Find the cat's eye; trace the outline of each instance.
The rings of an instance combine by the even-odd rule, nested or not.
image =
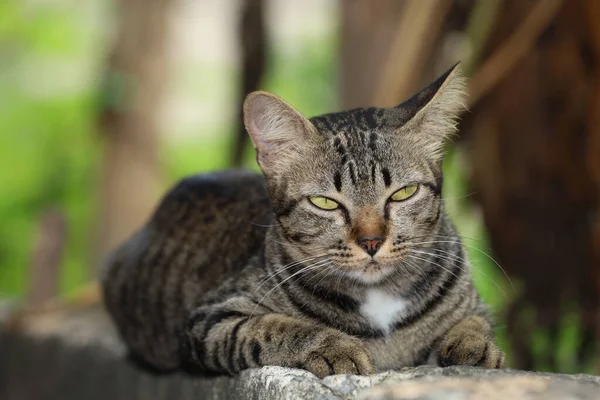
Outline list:
[[[310,202],[317,207],[324,210],[334,210],[338,208],[339,208],[339,204],[333,200],[330,199],[325,197],[319,196],[310,196],[309,199]]]
[[[391,200],[396,201],[402,201],[406,200],[414,195],[417,191],[419,187],[419,186],[415,184],[416,185],[412,185],[406,186],[404,187],[392,194],[391,199]]]

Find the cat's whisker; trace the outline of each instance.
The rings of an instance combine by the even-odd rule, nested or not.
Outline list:
[[[433,234],[428,236],[433,236],[441,238],[452,239],[457,239],[457,238],[465,240],[469,240],[483,245],[484,241],[480,239],[476,239],[471,237],[460,235],[458,235],[458,234],[454,236],[448,235]]]
[[[308,282],[326,271],[329,270],[330,266],[330,262],[326,263],[325,263],[318,266],[319,267],[317,272],[306,282],[304,282],[303,287],[306,287],[308,284]],[[299,275],[291,284],[296,284],[301,278],[302,280],[303,275]]]
[[[407,256],[414,259],[420,260],[424,262],[429,263],[433,265],[437,266],[442,269],[449,273],[455,277],[458,278],[458,276],[449,269],[443,266],[438,263],[432,261],[421,257],[409,254]]]
[[[468,240],[482,244],[484,244],[483,240],[457,234],[455,235],[444,235],[431,233],[429,234],[414,236],[409,239],[410,240],[437,237],[441,238],[452,239],[461,239]]]
[[[267,276],[267,277],[260,281],[259,286],[252,292],[253,294],[263,286],[267,282],[283,272],[301,264],[307,262],[313,261],[319,258],[322,258],[327,256],[326,254],[317,256],[308,257],[298,261],[293,262],[289,264],[275,268],[273,272]]]
[[[428,255],[436,257],[439,257],[448,261],[453,262],[459,261],[466,264],[474,270],[482,275],[486,278],[498,288],[506,298],[507,294],[501,286],[489,276],[484,272],[478,268],[477,268],[466,259],[457,255],[451,253],[443,250],[437,249],[434,251],[446,253],[448,254],[448,256],[437,254],[437,255],[433,253],[411,249],[411,251],[421,254]],[[457,266],[462,270],[464,268],[461,266]]]
[[[326,257],[328,254],[324,254],[315,256],[311,257],[308,257],[291,263],[280,267],[275,268],[275,271],[260,282],[258,286],[252,293],[253,294],[258,290],[266,283],[273,278],[279,274],[293,267],[308,261],[314,260],[318,258]]]
[[[311,278],[306,282],[305,283],[305,287],[314,279],[320,275],[318,274],[324,273],[324,276],[315,284],[315,288],[319,286],[321,282],[333,273],[336,269],[336,268],[332,261],[331,263],[327,265],[327,268],[321,271],[320,271]]]
[[[478,193],[476,192],[472,192],[470,193],[465,195],[452,197],[445,197],[441,198],[441,201],[455,200],[467,198],[476,194]]]
[[[482,275],[495,285],[502,293],[505,297],[508,297],[506,292],[505,291],[500,285],[477,266],[473,264],[465,257],[460,257],[452,253],[443,250],[437,249],[436,251],[448,254],[448,256],[451,256],[456,258],[460,260],[464,263],[471,267],[472,269]]]
[[[394,282],[392,278],[393,276],[393,274],[388,275],[384,276],[383,281],[384,284],[393,284]],[[404,266],[402,265],[401,266],[404,270]]]
[[[324,265],[327,267],[326,268],[319,271],[312,277],[307,281],[304,284],[305,289],[311,281],[319,276],[319,275],[324,274],[322,278],[314,285],[313,286],[313,294],[317,287],[319,287],[319,286],[322,281],[336,272],[337,272],[337,269],[333,263],[332,261],[331,263]]]
[[[276,285],[267,292],[256,305],[251,313],[250,317],[251,319],[256,310],[265,298],[275,290],[285,283],[289,280],[298,275],[321,267],[325,263],[329,262],[329,260],[322,260],[315,263],[305,267],[293,274],[286,278],[281,282]]]
[[[463,263],[468,263],[468,260],[465,258],[444,250],[438,249],[433,250],[433,252],[429,252],[421,250],[411,249],[410,250],[410,251],[434,257],[437,257],[448,260],[453,262],[457,260],[462,262]],[[441,254],[436,254],[438,253],[443,253]],[[449,257],[452,256],[452,258]]]
[[[250,224],[258,227],[268,228],[277,226],[279,224],[269,224],[263,225],[265,224],[260,224],[252,222],[250,222]]]
[[[406,262],[410,268],[414,271],[419,274],[419,277],[423,278],[427,278],[426,274],[423,270],[423,269],[418,267],[418,266],[411,262],[413,260],[407,259],[406,259],[402,261],[402,263]],[[404,269],[409,272],[408,269]]]
[[[299,264],[319,258],[328,256],[326,255],[328,254],[322,254],[320,255],[312,256],[301,259],[282,266],[275,267],[273,275],[275,275],[281,272],[298,265]]]
[[[411,271],[418,271],[420,277],[424,278],[428,278],[427,277],[422,267],[419,267],[419,266],[415,260],[409,259],[405,259],[406,264],[413,270]],[[422,299],[423,295],[420,295],[419,291],[415,291],[413,295],[414,297],[418,299]]]
[[[410,242],[404,242],[404,244],[411,245],[429,244],[448,243],[461,243],[461,244],[477,251],[485,256],[490,260],[502,271],[504,275],[507,279],[513,290],[515,290],[514,285],[512,281],[502,266],[490,255],[484,251],[473,245],[456,240],[452,241],[448,240],[449,241],[438,241],[416,242],[418,243]]]
[[[339,291],[340,286],[345,276],[345,275],[341,273],[337,275],[339,276],[338,277],[337,282],[335,286],[335,290],[338,291]],[[351,279],[350,281],[352,281]]]

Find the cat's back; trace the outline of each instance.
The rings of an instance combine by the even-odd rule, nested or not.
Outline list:
[[[263,221],[270,218],[270,206],[264,186],[264,178],[259,174],[242,170],[228,170],[191,176],[181,180],[164,196],[156,210],[149,224],[153,229],[170,232],[185,229],[190,236],[186,239],[191,239],[196,235],[200,235],[204,232],[210,232],[214,238],[226,238],[233,228],[241,234],[250,233]]]
[[[230,170],[190,176],[182,180],[165,195],[147,226],[146,229],[169,245],[180,247],[178,251],[196,253],[205,260],[202,264],[209,262],[211,271],[229,272],[243,265],[251,254],[255,253],[263,243],[267,226],[271,221],[271,211],[262,175],[242,170]],[[198,265],[192,259],[186,261]]]
[[[125,340],[136,353],[144,354],[150,364],[174,367],[178,365],[176,334],[183,316],[198,298],[243,267],[249,258],[262,248],[267,225],[271,223],[271,211],[262,176],[249,171],[231,170],[190,176],[180,181],[164,196],[147,224],[116,250],[109,260],[103,282],[105,302]],[[156,346],[157,341],[165,346]]]

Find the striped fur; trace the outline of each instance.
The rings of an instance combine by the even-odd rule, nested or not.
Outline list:
[[[431,362],[446,365],[462,364],[501,368],[504,356],[495,343],[485,307],[474,288],[463,245],[445,214],[441,197],[442,174],[439,150],[451,130],[459,109],[461,80],[454,68],[410,100],[392,109],[359,109],[307,119],[277,97],[263,92],[250,95],[245,106],[245,118],[265,176],[241,171],[222,172],[186,178],[167,194],[148,223],[113,254],[103,283],[106,305],[133,354],[154,368],[166,370],[182,367],[208,372],[235,374],[246,368],[273,365],[303,368],[321,376],[339,373],[362,374]],[[316,208],[307,198],[316,195],[332,198],[342,206],[332,212]],[[382,237],[383,245],[372,257],[358,245],[360,237]],[[420,186],[414,196],[403,202],[388,201],[393,192],[413,183]]]

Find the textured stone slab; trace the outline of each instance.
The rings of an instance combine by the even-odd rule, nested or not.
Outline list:
[[[234,378],[190,376],[182,373],[158,375],[142,370],[127,360],[125,350],[106,314],[100,308],[64,313],[45,313],[24,318],[17,326],[0,325],[0,399],[14,400],[29,399],[142,399],[146,400],[179,399],[230,399],[234,400],[267,399],[398,399],[464,400],[480,398],[491,399],[600,399],[600,378],[588,375],[568,375],[535,373],[509,370],[493,371],[462,367],[441,368],[429,366],[387,372],[367,377],[344,375],[331,376],[321,380],[306,371],[277,367],[249,370]],[[6,307],[0,306],[0,320],[7,321]]]
[[[538,374],[507,370],[489,374],[481,373],[468,368],[451,368],[451,373],[458,372],[453,378],[445,375],[439,368],[427,369],[426,377],[401,379],[395,378],[391,381],[361,393],[358,397],[359,400],[406,400],[410,399],[435,400],[467,400],[482,399],[495,400],[516,399],[547,400],[570,399],[600,399],[600,386],[597,379],[592,379],[588,376],[568,376],[557,374]]]

